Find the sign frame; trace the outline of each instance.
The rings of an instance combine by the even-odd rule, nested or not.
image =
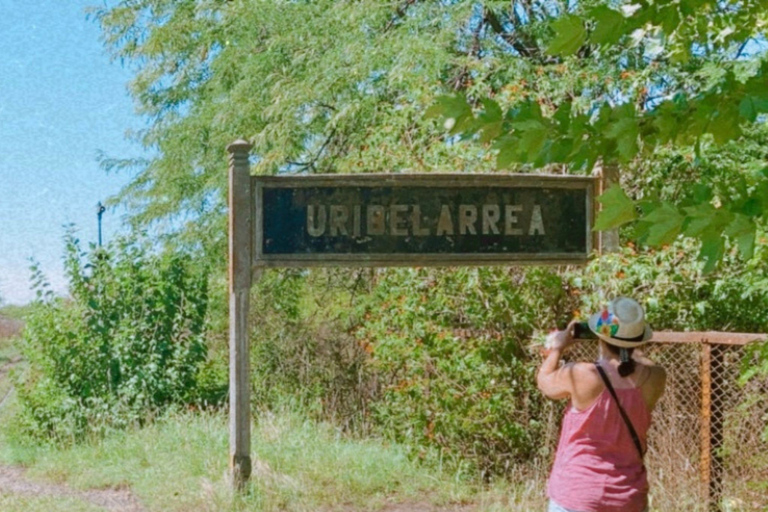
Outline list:
[[[254,219],[252,265],[254,269],[267,268],[324,267],[339,266],[362,267],[443,266],[530,265],[548,264],[552,265],[585,264],[596,246],[595,235],[592,231],[595,212],[595,200],[599,178],[591,176],[579,176],[543,174],[483,173],[474,174],[443,173],[372,173],[368,174],[261,176],[251,176],[252,218]],[[289,188],[294,189],[321,187],[366,188],[383,187],[396,189],[421,188],[458,188],[489,187],[535,189],[539,188],[585,190],[585,230],[586,250],[582,253],[396,253],[357,253],[335,254],[320,253],[300,254],[267,254],[263,253],[264,229],[263,197],[265,189]]]

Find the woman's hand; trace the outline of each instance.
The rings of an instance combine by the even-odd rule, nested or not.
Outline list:
[[[579,322],[577,320],[573,320],[565,329],[560,331],[556,330],[551,332],[546,338],[545,347],[551,350],[562,350],[571,345],[577,341],[573,335],[575,324]]]

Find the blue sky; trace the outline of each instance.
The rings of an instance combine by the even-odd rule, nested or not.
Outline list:
[[[79,239],[88,242],[97,240],[96,204],[117,193],[130,177],[126,175],[104,173],[97,164],[97,153],[101,151],[112,157],[141,156],[141,147],[126,141],[126,130],[142,128],[142,121],[135,114],[126,88],[132,74],[118,63],[111,63],[100,39],[100,30],[95,21],[86,19],[85,9],[99,0],[0,0],[0,301],[22,304],[34,297],[29,285],[29,257],[39,260],[55,291],[62,293],[66,288],[61,265],[63,226],[68,223],[76,223]],[[105,238],[113,236],[120,226],[120,213],[108,209],[102,218]]]

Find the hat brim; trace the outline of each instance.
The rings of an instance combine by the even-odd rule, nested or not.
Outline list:
[[[610,336],[607,336],[599,332],[597,328],[597,322],[600,317],[601,313],[597,313],[592,315],[591,315],[588,321],[588,325],[591,331],[599,338],[612,345],[625,348],[635,348],[644,345],[649,342],[653,335],[653,331],[647,323],[645,323],[643,335],[642,339],[638,341],[629,341],[617,339]]]

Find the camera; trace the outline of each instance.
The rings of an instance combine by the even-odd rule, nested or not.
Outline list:
[[[573,337],[577,339],[597,339],[596,335],[589,327],[587,322],[580,322],[575,324],[573,330]]]

